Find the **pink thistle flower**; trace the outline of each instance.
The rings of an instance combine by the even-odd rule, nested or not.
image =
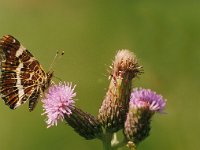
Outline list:
[[[166,104],[166,100],[164,100],[162,96],[157,94],[156,92],[152,91],[149,89],[136,88],[136,90],[135,88],[131,94],[130,105],[130,107],[142,108],[147,107],[150,111],[157,112],[162,112]]]
[[[151,127],[150,125],[152,116],[157,112],[163,112],[163,110],[166,104],[166,100],[160,95],[159,96],[156,92],[152,91],[149,89],[136,88],[132,91],[129,105],[129,112],[127,113],[127,117],[124,126],[124,133],[127,139],[130,143],[131,144],[137,144],[146,138],[149,134]]]
[[[77,95],[76,94],[74,91],[75,87],[74,85],[73,87],[71,83],[60,83],[57,85],[53,84],[55,85],[50,86],[47,92],[42,100],[43,104],[43,108],[44,112],[42,115],[46,114],[47,116],[47,120],[46,122],[48,126],[46,127],[48,128],[54,125],[58,125],[57,124],[59,120],[63,121],[65,115],[69,116],[72,112],[73,106],[74,108],[74,103],[75,103],[73,98]]]

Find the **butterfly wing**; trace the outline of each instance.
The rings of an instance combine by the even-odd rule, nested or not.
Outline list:
[[[13,37],[9,35],[4,35],[0,40],[0,56],[1,54],[0,61],[1,72],[0,83],[0,89],[1,97],[5,102],[6,106],[8,104],[11,109],[15,109],[16,108],[25,102],[29,99],[29,109],[31,112],[34,108],[37,102],[37,100],[41,93],[42,92],[44,91],[45,85],[47,81],[47,75],[44,71],[39,63],[27,49],[21,45],[19,41]]]

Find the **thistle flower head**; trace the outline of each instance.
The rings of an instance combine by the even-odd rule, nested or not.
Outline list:
[[[132,52],[128,50],[124,49],[119,51],[118,51],[115,57],[115,61],[114,59],[111,69],[112,67],[112,75],[115,76],[120,76],[127,72],[131,72],[129,73],[133,76],[130,77],[134,77],[138,74],[136,73],[140,73],[140,68],[142,67],[139,67],[138,62],[138,61],[135,54]]]
[[[166,104],[166,100],[164,100],[162,96],[157,94],[155,93],[157,92],[152,91],[149,89],[136,88],[136,90],[135,88],[131,94],[130,105],[130,107],[134,107],[141,108],[148,107],[149,110],[155,112],[162,112]]]
[[[129,104],[129,112],[127,113],[127,117],[124,126],[124,134],[126,137],[128,141],[132,141],[133,143],[137,144],[146,138],[149,134],[151,127],[150,128],[151,119],[155,112],[162,112],[166,104],[166,102],[161,95],[159,95],[149,89],[135,88],[131,94],[131,98]]]
[[[72,86],[72,84],[66,83],[60,83],[57,85],[53,84],[55,85],[50,86],[47,92],[42,100],[43,104],[44,113],[42,113],[47,115],[47,120],[46,122],[48,126],[46,127],[54,126],[52,125],[57,125],[57,122],[64,119],[64,115],[69,115],[73,112],[71,110],[74,106],[74,101],[73,99],[76,95],[75,91],[74,93],[75,86]]]
[[[138,73],[140,73],[140,68],[136,57],[134,53],[128,50],[119,50],[116,55],[111,67],[111,71],[110,82],[106,95],[99,110],[98,120],[108,132],[115,132],[123,128],[124,122],[126,118],[126,115],[128,111],[130,96],[132,87],[132,79],[137,76]]]

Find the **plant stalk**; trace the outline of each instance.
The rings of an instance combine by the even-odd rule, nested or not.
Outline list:
[[[112,150],[111,143],[111,142],[113,135],[112,133],[106,133],[102,136],[101,141],[102,139],[103,149],[106,150]]]

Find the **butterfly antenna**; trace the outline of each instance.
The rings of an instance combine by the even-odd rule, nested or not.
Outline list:
[[[52,69],[56,59],[57,59],[59,52],[60,51],[57,51],[55,56],[54,57],[53,61],[52,62],[49,67],[49,71],[50,70]]]
[[[59,61],[64,54],[64,51],[62,51],[58,59]]]
[[[59,51],[56,52],[56,54],[49,68],[49,71],[52,70],[52,68],[55,66],[58,60],[64,55],[64,51],[62,51],[62,53],[59,55]],[[59,56],[59,57],[58,57]]]

